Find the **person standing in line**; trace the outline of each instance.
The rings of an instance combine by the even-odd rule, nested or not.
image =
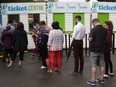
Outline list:
[[[24,58],[24,51],[27,50],[28,41],[27,36],[27,34],[25,30],[24,29],[24,24],[21,22],[20,21],[17,25],[17,29],[14,31],[13,36],[13,52],[11,58],[11,60],[7,67],[11,67],[13,63],[13,61],[14,61],[16,57],[18,52],[20,53],[19,56],[19,66],[20,68],[22,66],[22,62]]]
[[[14,28],[17,29],[17,23],[13,23]]]
[[[13,22],[14,21],[10,20],[8,21],[8,25],[5,27],[10,26],[11,27],[10,31],[12,34],[15,30],[15,27],[13,26]]]
[[[104,22],[104,26],[103,24],[104,27],[107,31],[107,35],[105,43],[105,50],[104,54],[105,66],[105,71],[104,78],[109,78],[109,76],[114,76],[113,71],[113,65],[111,59],[111,55],[110,54],[112,46],[112,36],[113,26],[112,28],[113,25],[111,21],[108,21]],[[108,72],[109,70],[110,67],[110,72]]]
[[[4,50],[3,53],[3,60],[6,60],[7,63],[9,63],[12,53],[12,49],[13,37],[13,33],[10,32],[11,27],[9,26],[7,26],[2,35],[2,41]],[[7,55],[10,54],[10,56]]]
[[[46,60],[48,56],[48,51],[47,46],[48,38],[49,30],[47,26],[46,25],[45,21],[40,21],[40,27],[41,27],[38,33],[39,33],[38,38],[39,38],[38,42],[40,46],[39,45],[40,49],[39,51],[41,51],[42,63],[42,65],[40,69],[44,69],[47,68]]]
[[[81,22],[81,16],[76,16],[75,19],[75,21],[77,25],[74,26],[74,31],[72,36],[73,40],[73,46],[74,60],[74,71],[69,74],[69,75],[74,76],[79,74],[77,73],[82,74],[83,72],[84,63],[83,52],[83,38],[85,38],[85,35],[86,31],[84,26]],[[80,71],[79,68],[79,61],[80,63]]]
[[[88,39],[90,43],[90,59],[92,67],[92,76],[91,80],[87,82],[87,84],[95,86],[93,85],[96,85],[96,81],[97,82],[101,84],[104,84],[104,78],[103,78],[105,66],[104,58],[104,54],[105,42],[107,33],[106,35],[106,29],[101,25],[100,24],[98,19],[96,18],[94,19],[93,19],[92,23],[94,27],[91,31]],[[100,68],[100,75],[99,79],[96,80],[96,76],[97,66],[101,67]]]
[[[3,47],[2,42],[1,38],[2,40],[2,34],[4,30],[4,27],[0,25],[0,52],[3,52]],[[4,62],[6,60],[3,59],[2,61]]]
[[[36,29],[33,29],[32,36],[34,43],[35,47],[31,55],[32,57],[36,55],[37,57],[38,55],[38,51],[37,42],[38,38],[37,31]]]
[[[52,28],[53,28],[50,32],[48,42],[47,46],[48,45],[49,56],[50,60],[50,68],[49,73],[53,73],[54,69],[55,62],[55,58],[56,58],[57,64],[57,70],[56,71],[60,72],[62,64],[61,53],[62,53],[63,43],[64,35],[62,31],[59,26],[59,23],[57,22],[53,22],[52,24]]]

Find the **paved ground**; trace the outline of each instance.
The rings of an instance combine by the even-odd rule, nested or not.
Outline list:
[[[11,68],[7,68],[5,67],[6,65],[0,61],[0,87],[92,87],[86,84],[86,82],[90,79],[91,75],[91,69],[90,64],[89,57],[85,57],[85,63],[84,74],[78,76],[72,77],[67,74],[73,70],[73,57],[71,57],[68,63],[65,62],[67,57],[63,56],[63,65],[62,72],[60,73],[55,73],[52,75],[49,74],[45,71],[47,70],[40,70],[41,63],[39,60],[39,63],[37,58],[31,58],[30,55],[31,55],[30,53],[26,53],[25,56],[25,60],[22,68],[20,68],[17,66],[18,64],[16,60],[15,63],[13,67]],[[114,77],[112,78],[108,78],[110,79],[105,80],[105,84],[103,85],[97,84],[96,87],[116,87],[116,78]],[[114,66],[114,74],[116,71],[116,55],[113,55],[112,58]]]

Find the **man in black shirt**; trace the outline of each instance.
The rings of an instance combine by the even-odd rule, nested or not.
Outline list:
[[[92,76],[91,80],[87,82],[89,85],[96,85],[96,82],[102,83],[103,85],[104,81],[103,78],[104,72],[104,68],[105,64],[104,59],[104,50],[106,35],[106,29],[104,29],[102,25],[100,25],[99,21],[96,17],[92,22],[94,27],[91,31],[88,39],[90,43],[90,58],[92,66]],[[100,74],[101,74],[99,79],[96,80],[96,70],[97,66],[100,66]]]

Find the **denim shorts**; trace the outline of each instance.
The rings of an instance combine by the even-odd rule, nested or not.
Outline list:
[[[98,53],[90,52],[90,58],[92,67],[98,67],[96,66],[104,67],[105,66],[104,57],[104,53],[102,52],[103,53]]]

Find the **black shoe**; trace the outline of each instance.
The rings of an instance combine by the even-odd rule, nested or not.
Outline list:
[[[76,72],[73,72],[69,73],[69,76],[78,76],[78,73]]]
[[[98,79],[95,81],[101,84],[104,84],[104,80]]]
[[[91,80],[86,83],[92,86],[95,86],[96,85],[96,81]]]

